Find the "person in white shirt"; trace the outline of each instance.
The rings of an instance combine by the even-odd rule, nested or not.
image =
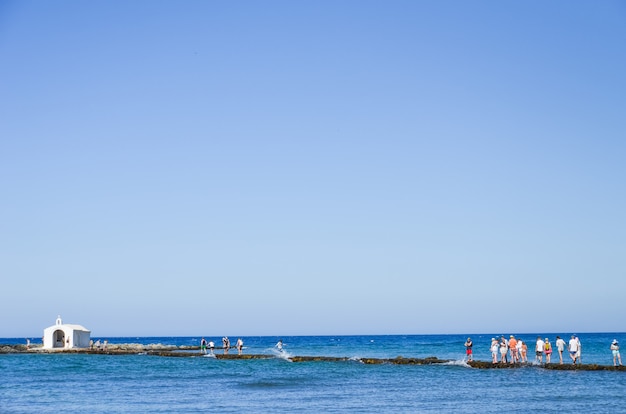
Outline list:
[[[579,347],[579,342],[576,337],[576,336],[572,335],[570,341],[569,339],[569,344],[568,348],[569,350],[570,356],[573,362],[575,365],[578,357]]]
[[[560,364],[563,364],[563,359],[562,354],[565,348],[566,343],[565,342],[560,336],[557,336],[556,339],[555,345],[557,349],[559,356]]]
[[[541,363],[543,363],[543,356],[545,343],[544,342],[539,335],[537,338],[535,352],[536,350],[536,362]]]
[[[230,346],[230,341],[228,337],[223,337],[222,339],[224,355],[228,354],[228,353]]]
[[[497,358],[499,347],[498,341],[496,338],[492,338],[491,343],[491,348],[490,348],[492,355],[492,363],[497,363],[498,357]]]
[[[501,336],[500,345],[501,362],[503,363],[507,363],[508,346],[508,342],[504,336]]]
[[[611,350],[613,355],[614,365],[615,366],[617,366],[617,362],[619,361],[619,365],[622,366],[621,356],[619,351],[619,347],[618,340],[614,339],[610,347]]]

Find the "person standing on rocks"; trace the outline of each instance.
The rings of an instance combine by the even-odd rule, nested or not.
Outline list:
[[[224,356],[225,355],[227,355],[230,347],[230,342],[228,337],[223,337],[222,341],[223,343]]]
[[[539,363],[543,363],[543,356],[545,343],[544,342],[541,338],[540,336],[537,337],[536,346],[536,362]]]
[[[503,334],[500,339],[500,344],[499,342],[500,347],[501,361],[503,363],[507,363],[508,361],[507,355],[508,353],[508,342],[504,336]]]
[[[201,353],[206,354],[207,354],[207,349],[206,351],[207,343],[207,342],[205,338],[203,336],[200,343]]]
[[[243,345],[243,340],[240,338],[239,337],[236,343],[236,347],[238,351],[238,355],[242,355]]]
[[[499,346],[498,347],[498,342],[496,338],[492,338],[491,341],[491,346],[490,348],[492,356],[492,363],[495,364],[497,363],[497,358]]]
[[[579,343],[575,335],[572,335],[569,344],[568,348],[573,365],[574,363],[575,365],[578,357],[579,347]]]
[[[512,364],[518,362],[518,358],[517,341],[513,335],[510,335],[510,340],[509,338],[508,346],[510,350],[511,361],[509,362]]]
[[[613,355],[614,366],[617,366],[617,362],[619,362],[619,365],[622,366],[621,356],[620,354],[618,340],[614,339],[610,347],[611,350]]]
[[[473,343],[470,337],[468,337],[464,345],[466,347],[466,351],[467,361],[470,362],[473,360]]]
[[[549,338],[545,338],[544,348],[546,359],[546,363],[550,363],[551,362],[552,346],[549,340]]]
[[[213,341],[212,340],[208,342],[208,344],[211,356],[212,355],[214,355],[214,347],[215,345]]]
[[[565,350],[565,346],[566,344],[564,340],[558,336],[557,335],[555,344],[559,355],[559,363],[563,365],[563,351]]]

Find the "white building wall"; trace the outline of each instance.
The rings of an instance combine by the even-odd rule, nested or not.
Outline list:
[[[56,324],[48,328],[44,329],[43,344],[43,349],[56,349],[79,348],[85,348],[89,347],[90,337],[90,331],[79,325],[69,325],[63,324],[60,316],[56,319]]]

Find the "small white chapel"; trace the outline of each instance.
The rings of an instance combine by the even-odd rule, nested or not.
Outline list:
[[[73,324],[63,324],[61,317],[59,315],[54,325],[44,329],[43,342],[43,349],[55,349],[88,348],[89,346],[91,332],[82,326]]]

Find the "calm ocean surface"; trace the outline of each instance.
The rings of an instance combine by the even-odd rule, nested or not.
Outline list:
[[[489,413],[541,411],[559,413],[583,410],[590,412],[626,412],[626,372],[598,371],[557,371],[531,367],[515,369],[474,369],[463,364],[465,335],[394,335],[390,336],[310,336],[282,337],[289,355],[354,357],[354,361],[294,363],[279,357],[261,360],[220,360],[202,357],[176,358],[141,355],[47,354],[0,354],[0,413],[128,413],[271,412],[431,412]],[[609,344],[614,339],[626,344],[626,333],[578,333],[583,346],[582,363],[613,365]],[[366,365],[357,361],[358,357],[394,358],[398,356],[422,358],[432,356],[456,361],[446,365],[417,366],[403,365]],[[199,345],[199,337],[103,338],[115,343]],[[243,337],[248,354],[277,354],[273,348],[279,337]],[[490,361],[489,345],[492,335],[470,335],[474,342],[475,359]],[[534,344],[537,334],[515,335],[529,343],[529,361],[534,357]],[[0,338],[0,344],[26,343],[24,338]],[[207,337],[220,346],[222,337]],[[554,344],[556,333],[544,334]],[[557,333],[567,340],[572,333]]]

